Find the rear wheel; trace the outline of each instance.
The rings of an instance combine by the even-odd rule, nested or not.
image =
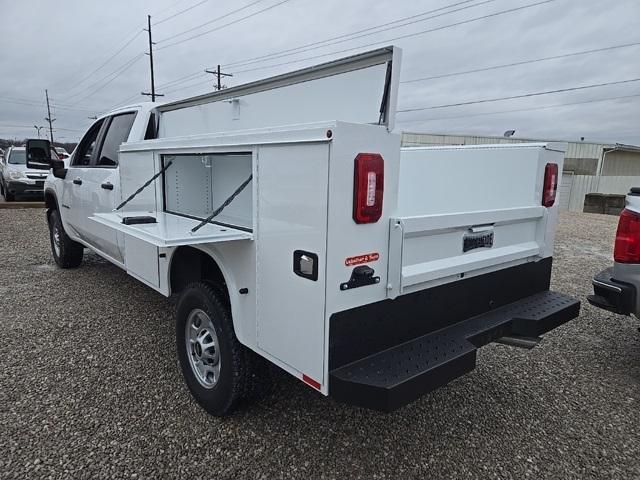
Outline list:
[[[58,210],[54,210],[50,213],[49,220],[50,238],[53,257],[57,265],[62,268],[73,268],[77,267],[81,264],[83,257],[83,253],[84,247],[79,243],[69,238],[64,229]]]
[[[176,312],[176,344],[182,372],[186,383],[193,396],[206,411],[215,416],[223,416],[232,412],[246,393],[248,384],[252,379],[252,353],[241,344],[234,333],[232,317],[224,295],[211,284],[204,282],[195,282],[186,287],[178,302]]]

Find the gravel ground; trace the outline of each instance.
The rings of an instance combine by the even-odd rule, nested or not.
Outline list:
[[[348,477],[371,478],[640,478],[640,335],[637,320],[610,314],[587,305],[591,275],[610,264],[616,217],[582,214],[562,214],[556,247],[553,287],[583,299],[581,318],[546,335],[545,340],[531,352],[493,344],[480,350],[477,370],[389,415],[344,406],[325,398],[286,374],[277,374],[275,392],[261,402],[224,420],[207,416],[191,398],[180,377],[174,345],[174,329],[170,302],[96,256],[88,255],[81,269],[61,271],[52,262],[42,210],[0,210],[0,478],[125,478],[170,477],[253,478]]]

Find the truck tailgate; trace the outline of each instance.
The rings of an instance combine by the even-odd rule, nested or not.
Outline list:
[[[558,164],[558,176],[562,170],[564,151],[563,144],[516,144],[463,147],[434,147],[404,148],[401,155],[398,195],[398,214],[390,218],[389,283],[389,296],[393,298],[398,295],[529,261],[534,261],[551,255],[557,214],[557,202],[550,208],[542,206],[545,166],[549,163]]]

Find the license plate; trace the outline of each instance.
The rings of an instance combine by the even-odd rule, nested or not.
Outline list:
[[[36,181],[36,186],[42,186],[44,185],[44,181]]]
[[[493,245],[494,235],[493,231],[486,232],[468,233],[464,236],[463,241],[463,253],[474,249],[481,248],[491,248]]]

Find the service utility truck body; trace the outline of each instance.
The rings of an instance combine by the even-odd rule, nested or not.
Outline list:
[[[59,266],[74,267],[81,263],[83,247],[89,247],[162,295],[179,295],[176,311],[177,348],[187,385],[205,410],[218,415],[229,413],[240,399],[254,394],[264,379],[266,359],[325,395],[348,403],[389,412],[473,369],[478,347],[494,341],[531,347],[542,334],[577,316],[580,302],[549,289],[557,211],[556,190],[563,163],[563,145],[550,143],[401,149],[401,136],[393,132],[401,51],[388,47],[272,78],[173,103],[140,105],[121,109],[98,119],[74,151],[68,168],[54,161],[45,187],[53,254]]]

